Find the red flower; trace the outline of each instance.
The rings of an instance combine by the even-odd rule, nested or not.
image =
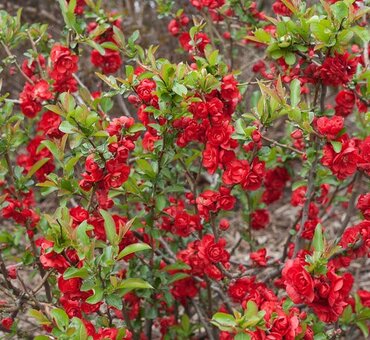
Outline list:
[[[361,300],[362,305],[367,307],[370,308],[370,292],[366,290],[358,290],[357,293],[359,296]]]
[[[63,255],[58,254],[52,250],[50,249],[53,247],[54,243],[50,241],[44,240],[40,240],[41,246],[41,250],[40,261],[44,268],[47,269],[52,269],[52,268],[56,269],[59,273],[63,273],[70,265],[67,261]]]
[[[69,211],[74,223],[77,225],[81,223],[89,218],[89,214],[88,211],[83,208],[79,206],[72,208]]]
[[[92,51],[91,56],[91,62],[94,66],[99,67],[101,68],[103,73],[106,74],[111,74],[116,72],[120,68],[122,64],[122,60],[120,55],[118,51],[114,51],[112,50],[106,49],[104,55],[101,55],[99,51],[95,50]]]
[[[248,161],[244,160],[235,160],[230,162],[227,166],[225,171],[224,172],[222,177],[223,183],[228,184],[226,185],[238,184],[244,181],[246,178],[249,172],[250,168]]]
[[[360,144],[359,148],[360,154],[360,159],[358,165],[358,167],[364,171],[370,176],[370,136],[369,136]]]
[[[51,92],[49,90],[49,85],[47,81],[45,80],[41,80],[36,83],[35,84],[33,88],[33,95],[35,98],[35,99],[40,101],[47,100],[51,99],[53,96]]]
[[[130,172],[130,167],[127,165],[116,160],[116,159],[112,159],[106,162],[106,168],[108,172],[108,174],[104,177],[104,181],[106,189],[114,188],[118,188],[119,187],[125,182],[126,182],[129,176]]]
[[[1,324],[5,329],[10,330],[11,326],[12,326],[14,321],[13,318],[9,317],[8,317],[6,318],[5,318],[1,320]]]
[[[208,36],[204,33],[196,33],[194,37],[195,44],[200,53],[203,54],[204,52],[205,46],[210,43],[210,40]],[[179,41],[183,49],[193,54],[196,49],[195,48],[195,47],[190,44],[191,40],[190,34],[186,32],[179,35]]]
[[[279,339],[294,340],[298,334],[298,330],[300,330],[298,317],[295,315],[286,315],[282,310],[278,310],[273,312],[277,314],[273,319],[271,328],[269,332],[269,337],[272,339]]]
[[[141,100],[146,103],[149,103],[153,97],[154,96],[153,93],[156,87],[156,85],[154,81],[149,79],[145,79],[140,82],[136,89],[136,92]]]
[[[299,187],[292,192],[291,203],[292,206],[303,206],[303,205],[305,201],[305,197],[307,189],[307,186],[302,186],[300,187]]]
[[[228,294],[235,302],[240,302],[244,299],[246,295],[253,287],[254,282],[254,278],[248,278],[244,277],[236,280],[229,285]]]
[[[219,225],[220,230],[225,231],[229,229],[230,225],[229,221],[225,219],[221,219]]]
[[[342,147],[339,153],[335,152],[332,144],[326,144],[323,149],[323,156],[321,160],[322,164],[330,168],[330,169],[337,178],[342,180],[356,172],[357,168],[357,164],[360,159],[358,153],[355,141],[351,139],[345,139],[345,137],[341,139],[342,141]]]
[[[56,80],[60,78],[64,78],[68,76],[77,71],[78,67],[77,66],[78,59],[77,55],[71,53],[71,52],[67,47],[57,44],[53,46],[53,47],[50,53],[50,58],[53,65],[53,69],[51,73],[51,77]]]
[[[297,258],[296,260],[288,260],[282,272],[282,277],[286,285],[286,289],[287,293],[294,303],[308,303],[313,301],[314,297],[314,282],[310,274],[306,270]]]
[[[265,163],[266,162],[260,161],[257,156],[253,161],[251,165],[251,168],[248,174],[242,184],[243,189],[248,190],[256,190],[260,188],[262,184],[264,178],[265,172]]]
[[[337,105],[335,107],[335,113],[336,115],[345,117],[349,115],[352,111],[354,107],[356,98],[354,92],[349,90],[341,90],[337,95],[335,99]]]
[[[322,276],[315,280],[315,298],[309,305],[314,311],[320,320],[324,322],[336,322],[342,313],[344,309],[348,304],[349,293],[353,284],[353,277],[350,273],[346,273],[342,276],[336,275],[332,269],[328,271],[327,276]]]
[[[61,124],[62,120],[59,115],[56,114],[50,111],[46,111],[42,116],[37,126],[37,130],[42,132],[47,136],[51,138],[61,138],[63,135],[63,131],[62,133],[59,129],[59,125]]]
[[[221,96],[224,100],[228,101],[239,102],[241,98],[241,95],[238,88],[237,89],[238,82],[237,82],[232,74],[223,77],[221,85]]]
[[[258,251],[250,253],[250,258],[256,265],[264,267],[267,265],[266,250],[265,248],[262,248],[258,250]]]
[[[196,285],[196,281],[190,277],[175,281],[171,290],[172,295],[177,299],[181,301],[183,301],[187,298],[194,298],[198,293],[198,288]]]
[[[107,339],[116,340],[118,333],[118,329],[116,328],[100,328],[94,337],[95,340],[103,340]]]
[[[207,170],[210,174],[213,174],[217,169],[219,161],[218,156],[219,158],[218,152],[218,148],[213,146],[209,143],[207,143],[205,148],[203,152],[203,156],[202,163],[203,165]]]
[[[229,253],[224,249],[227,242],[223,239],[219,239],[216,243],[213,235],[207,234],[201,239],[199,246],[199,257],[207,262],[214,263],[226,263],[229,258]]]
[[[365,219],[370,220],[370,193],[366,193],[368,194],[363,194],[359,196],[358,201],[356,206],[362,213]]]
[[[236,198],[231,195],[230,194],[230,189],[225,187],[221,187],[220,190],[220,196],[217,207],[220,209],[227,210],[232,210],[234,207],[236,202]]]
[[[291,10],[284,5],[281,1],[282,0],[277,0],[273,3],[272,8],[275,14],[285,16],[291,16],[292,14]]]
[[[358,60],[355,58],[350,59],[349,53],[341,54],[335,53],[335,55],[331,57],[327,57],[323,63],[320,70],[320,74],[322,81],[324,85],[335,86],[344,85],[349,82],[352,78],[356,71]]]
[[[62,293],[77,293],[81,290],[80,289],[82,283],[82,280],[79,278],[74,278],[65,280],[62,275],[58,278],[58,287]]]
[[[325,117],[321,117],[317,119],[316,123],[318,131],[318,132],[326,137],[330,140],[335,139],[338,134],[344,127],[344,118],[339,116],[334,116],[331,118]]]
[[[259,230],[265,228],[269,222],[269,214],[267,210],[265,209],[258,209],[251,213],[250,219],[251,217],[251,227],[252,229]]]

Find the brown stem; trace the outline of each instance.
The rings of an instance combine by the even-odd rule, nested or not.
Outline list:
[[[28,82],[33,85],[34,85],[34,83],[32,79],[30,78],[25,74],[20,66],[17,61],[16,58],[5,44],[2,40],[1,43],[5,51],[8,56],[9,57],[14,59],[14,63],[18,70],[27,81]]]
[[[345,217],[342,224],[340,231],[338,236],[341,236],[347,227],[349,223],[351,218],[353,215],[355,211],[355,206],[357,197],[361,189],[361,179],[362,175],[360,171],[355,174],[354,181],[354,185],[353,189],[348,205]]]
[[[306,221],[308,220],[309,210],[310,205],[313,195],[315,187],[315,178],[316,168],[318,163],[319,157],[318,149],[319,143],[316,143],[316,153],[314,161],[311,166],[308,177],[308,185],[306,194],[305,199],[306,199],[304,204],[300,226],[299,230],[297,234],[294,249],[293,258],[295,258],[299,250],[303,247],[304,241],[302,237]]]
[[[274,140],[264,136],[261,136],[263,140],[267,141],[272,144],[271,146],[275,146],[274,145],[279,146],[283,148],[288,149],[301,155],[304,155],[305,153],[295,148],[285,144],[280,143]]]

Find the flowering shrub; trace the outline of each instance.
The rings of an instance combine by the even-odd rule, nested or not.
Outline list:
[[[171,1],[156,1],[158,12],[178,47],[178,63],[162,57],[160,47],[140,45],[140,32],[126,33],[125,16],[95,0],[58,0],[65,27],[58,38],[50,36],[47,25],[22,23],[20,11],[16,17],[0,10],[0,40],[5,57],[2,62],[5,84],[10,71],[21,76],[23,91],[3,93],[0,99],[1,209],[3,221],[0,233],[0,332],[9,337],[44,339],[302,339],[365,338],[369,336],[370,296],[366,279],[370,241],[370,112],[369,34],[366,1],[324,0],[311,5],[301,0],[275,0],[270,13],[261,11],[257,2],[228,0],[190,0],[186,11]],[[94,70],[94,83],[89,86],[79,74],[87,65]],[[239,57],[246,49],[258,58],[251,62]]]

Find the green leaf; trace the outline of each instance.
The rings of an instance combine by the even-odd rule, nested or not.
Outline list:
[[[79,131],[78,130],[74,125],[73,125],[69,122],[68,121],[64,121],[60,124],[59,129],[59,130],[65,133],[69,134],[73,134]]]
[[[29,315],[35,319],[37,320],[40,325],[50,325],[51,323],[49,319],[41,312],[34,309],[30,309],[28,312],[28,316]]]
[[[187,90],[186,86],[185,86],[182,84],[175,82],[173,86],[173,91],[180,96],[182,96],[182,97],[187,94]]]
[[[318,252],[321,253],[324,251],[324,238],[321,224],[319,223],[316,227],[312,243],[312,246],[313,250]]]
[[[155,178],[156,176],[155,170],[154,172],[152,165],[146,160],[144,159],[139,159],[136,161],[140,170],[141,170],[147,175],[151,178]]]
[[[356,27],[352,27],[351,29],[365,44],[369,42],[370,40],[370,32],[368,28],[363,27],[359,26],[354,26]]]
[[[120,310],[122,309],[123,305],[122,301],[122,297],[116,294],[110,294],[106,296],[105,300],[107,304],[116,308]]]
[[[65,311],[61,309],[57,308],[55,309],[53,309],[50,313],[57,325],[60,330],[65,330],[68,326],[69,322],[69,318]]]
[[[247,303],[247,307],[245,312],[244,314],[247,318],[251,318],[257,315],[258,313],[258,307],[256,303],[254,301],[250,300]]]
[[[287,53],[286,53],[284,57],[285,61],[288,65],[294,65],[296,61],[296,57],[294,53],[289,52]]]
[[[271,41],[271,37],[270,34],[263,29],[261,27],[254,32],[254,36],[258,39],[259,42],[264,43],[269,43]]]
[[[342,143],[339,141],[330,141],[331,145],[332,145],[334,150],[336,153],[340,153],[342,149]]]
[[[235,319],[232,315],[220,312],[217,313],[212,316],[211,324],[212,323],[217,326],[224,326],[232,328],[237,326],[236,320]]]
[[[119,260],[128,255],[141,251],[152,249],[148,244],[144,243],[134,243],[136,244],[131,244],[124,248],[119,254],[117,258],[117,260]]]
[[[124,280],[119,284],[119,288],[126,289],[153,289],[153,287],[147,282],[139,278],[129,278]]]
[[[79,278],[86,279],[89,277],[89,273],[87,269],[84,267],[80,268],[70,267],[64,272],[63,277],[66,280],[74,278]]]
[[[234,340],[250,340],[251,338],[252,337],[248,334],[244,333],[238,333],[234,338]]]
[[[156,209],[160,212],[166,207],[167,203],[167,201],[164,195],[160,195],[158,196],[157,197],[155,203]]]
[[[295,107],[299,104],[300,100],[300,93],[301,89],[300,82],[298,79],[294,79],[290,84],[290,90],[291,94],[290,97],[290,101],[292,106]]]
[[[87,40],[86,43],[94,49],[98,51],[100,54],[104,56],[105,54],[106,53],[104,48],[93,40]]]
[[[93,289],[94,294],[88,298],[86,300],[87,303],[91,304],[95,304],[99,302],[103,299],[104,293],[103,289],[101,287],[97,286],[96,285]]]
[[[191,268],[190,266],[185,263],[181,262],[176,262],[178,263],[171,264],[164,267],[163,266],[163,270],[167,271],[180,270],[190,270]]]
[[[339,1],[334,4],[330,6],[330,7],[335,18],[340,24],[344,19],[348,18],[349,13],[349,9],[345,2],[343,1]]]
[[[168,284],[171,284],[178,281],[186,278],[189,277],[189,274],[183,273],[179,272],[181,273],[176,273],[172,275],[171,276],[171,277],[168,282]]]
[[[358,321],[357,320],[356,325],[359,327],[363,334],[365,339],[368,338],[369,334],[369,331],[368,327],[366,323],[366,321]]]
[[[50,160],[50,158],[45,158],[41,159],[34,164],[28,172],[26,176],[27,179],[31,178],[38,170]]]
[[[302,117],[300,109],[296,108],[292,108],[292,109],[288,111],[288,115],[289,119],[295,122],[300,122],[302,118]]]
[[[118,239],[116,231],[116,226],[113,218],[110,213],[102,209],[100,209],[100,212],[104,220],[104,225],[106,236],[109,242],[113,245],[115,245]]]

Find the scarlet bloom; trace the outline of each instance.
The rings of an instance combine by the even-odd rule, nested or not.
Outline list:
[[[244,181],[246,178],[249,172],[250,168],[248,161],[244,160],[235,160],[230,162],[227,166],[225,171],[224,172],[222,177],[223,183],[228,184],[226,185],[238,184]]]
[[[216,171],[219,163],[219,159],[218,148],[213,146],[209,143],[207,143],[203,153],[202,165],[206,168],[209,173],[212,174]]]
[[[80,286],[81,288],[82,281],[80,278],[76,278],[68,279],[67,280],[63,278],[63,275],[61,275],[58,279],[58,287],[62,293],[78,293],[80,290]]]
[[[314,310],[320,320],[324,322],[336,322],[342,313],[344,309],[348,304],[349,293],[352,287],[354,279],[350,273],[346,273],[342,276],[335,274],[333,269],[330,269],[326,276],[322,276],[315,280],[315,298],[309,306]]]
[[[196,33],[194,37],[194,40],[196,44],[196,49],[203,55],[206,45],[210,43],[210,40],[208,36],[204,33]],[[182,33],[179,37],[179,41],[183,49],[189,52],[193,53],[195,50],[194,46],[190,45],[191,39],[190,34],[186,32]]]
[[[41,247],[41,251],[40,260],[41,263],[45,269],[52,269],[52,268],[56,269],[59,273],[63,273],[70,265],[67,261],[63,255],[58,254],[50,249],[53,247],[54,243],[50,241],[44,239],[39,241]]]
[[[220,230],[225,231],[229,229],[230,225],[229,221],[226,219],[221,219],[219,225]]]
[[[6,318],[5,318],[1,320],[1,324],[5,329],[10,330],[11,326],[12,326],[14,321],[13,318],[9,317],[8,317]]]
[[[282,272],[282,277],[286,285],[286,289],[287,293],[294,303],[308,303],[313,301],[314,297],[314,282],[310,274],[306,270],[301,263],[299,259],[293,260],[288,260]]]
[[[227,242],[223,239],[219,239],[216,243],[213,235],[207,234],[202,239],[199,245],[199,257],[208,262],[213,263],[226,263],[229,258],[229,253],[224,249]]]
[[[34,96],[36,100],[42,101],[44,100],[48,100],[52,98],[52,94],[49,90],[49,85],[47,81],[45,80],[40,80],[34,85],[33,92],[33,96]]]
[[[359,168],[361,169],[370,176],[370,136],[369,136],[363,140],[359,147],[360,155],[360,159],[358,165]]]
[[[146,103],[149,103],[153,97],[153,91],[155,90],[156,86],[155,82],[153,80],[147,79],[143,79],[137,87],[136,90],[136,92],[141,100]]]
[[[291,16],[292,13],[289,8],[286,7],[281,1],[282,0],[277,0],[273,3],[272,8],[275,14],[281,15],[284,16]]]
[[[237,89],[238,82],[237,82],[232,74],[226,76],[222,79],[221,88],[221,96],[224,100],[228,101],[239,102],[241,98],[241,95],[238,88]]]
[[[251,215],[251,228],[257,230],[259,230],[265,228],[269,222],[269,214],[267,210],[265,209],[256,209]]]
[[[305,197],[307,189],[307,186],[302,186],[300,187],[299,187],[292,192],[291,203],[292,206],[301,206],[303,205],[305,201]]]
[[[331,118],[325,117],[321,117],[317,119],[316,123],[319,133],[331,140],[335,139],[338,134],[344,127],[344,118],[339,116],[334,116]]]
[[[92,51],[91,56],[91,62],[94,66],[99,67],[101,68],[103,73],[106,74],[111,74],[116,72],[120,68],[122,64],[122,60],[120,55],[119,52],[107,49],[106,48],[104,56],[103,54],[102,56],[99,51],[95,50]]]
[[[337,105],[335,107],[335,113],[336,115],[345,117],[349,115],[352,111],[354,107],[356,98],[354,92],[346,89],[347,90],[343,90],[339,91],[335,99]]]
[[[252,278],[243,277],[243,278],[238,279],[229,285],[228,294],[235,302],[240,302],[244,299],[246,295],[253,287],[254,279]]]
[[[42,132],[47,136],[51,138],[60,138],[63,136],[63,132],[59,131],[59,127],[62,121],[61,117],[53,112],[49,111],[46,111],[42,116],[37,126],[37,130]]]
[[[110,159],[112,160],[107,161],[106,166],[108,173],[104,178],[105,187],[108,189],[111,188],[117,188],[121,186],[128,179],[130,172],[130,167],[124,163],[119,162],[115,159]]]
[[[368,194],[363,194],[359,196],[358,200],[357,205],[356,207],[361,211],[365,219],[370,220],[370,193],[366,193]]]
[[[350,81],[355,73],[358,62],[356,58],[350,59],[349,53],[341,54],[335,53],[335,55],[331,57],[327,57],[324,61],[320,70],[320,76],[322,81],[324,85],[333,86],[344,85]]]
[[[266,248],[262,248],[257,251],[250,254],[250,258],[256,265],[264,267],[267,265],[266,250]]]
[[[70,209],[70,215],[72,218],[74,223],[77,225],[81,223],[89,218],[89,214],[88,211],[83,208],[79,206],[78,206]]]
[[[57,44],[53,46],[53,47],[50,53],[50,58],[53,64],[53,70],[51,75],[53,79],[64,78],[68,76],[77,71],[78,56],[72,53],[67,47]]]
[[[250,171],[244,180],[241,185],[242,185],[243,189],[248,190],[256,190],[260,188],[262,184],[264,178],[265,172],[265,162],[261,161],[260,161],[257,156],[253,161],[251,165]]]
[[[341,151],[337,153],[333,148],[332,144],[326,144],[323,149],[323,156],[321,160],[323,165],[329,167],[333,174],[337,176],[337,178],[342,180],[356,172],[357,168],[357,164],[360,159],[358,153],[355,141],[351,139],[347,139],[345,137],[341,139],[342,141],[342,146]]]

